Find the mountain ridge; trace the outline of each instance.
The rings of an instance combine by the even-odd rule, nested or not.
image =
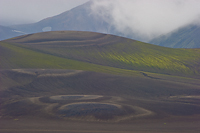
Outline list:
[[[64,12],[55,16],[46,18],[36,23],[23,25],[18,25],[12,26],[12,27],[25,32],[32,33],[43,32],[43,29],[46,27],[51,27],[51,31],[69,30],[78,31],[89,31],[105,33],[109,33],[111,29],[112,30],[113,30],[111,25],[105,21],[98,17],[93,14],[90,7],[92,3],[92,1],[90,1],[78,6],[70,10]]]
[[[5,26],[0,25],[0,40],[4,40],[10,38],[22,35],[26,34],[25,33],[17,30],[16,29]]]
[[[200,26],[193,25],[189,25],[181,28],[173,32],[166,35],[161,36],[154,39],[149,42],[150,43],[161,46],[175,48],[200,48],[200,37],[199,39],[200,31]]]

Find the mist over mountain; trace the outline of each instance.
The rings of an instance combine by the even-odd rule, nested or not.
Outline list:
[[[175,30],[188,25],[193,24],[200,24],[200,11],[199,4],[200,6],[200,1],[194,0],[165,0],[167,1],[153,0],[149,1],[145,0],[108,0],[110,1],[104,0],[95,0],[92,6],[93,12],[100,16],[106,20],[109,18],[109,22],[113,24],[117,31],[121,32],[128,36],[132,35],[135,36],[141,40],[147,42],[154,38],[164,34],[167,34]]]
[[[163,47],[180,48],[200,48],[200,36],[199,38],[200,32],[200,26],[194,25],[190,25],[185,27],[178,29],[180,30],[175,30],[175,31],[169,34],[160,36],[156,38],[149,42],[156,45],[165,46]]]

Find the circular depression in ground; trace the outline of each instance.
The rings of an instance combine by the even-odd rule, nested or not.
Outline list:
[[[77,103],[69,104],[61,106],[58,110],[58,113],[64,117],[70,118],[71,117],[77,117],[92,116],[96,119],[105,120],[113,119],[116,116],[120,116],[125,115],[125,111],[122,109],[120,105],[115,104],[103,103],[90,102],[86,103]]]
[[[108,97],[100,95],[55,95],[57,96],[52,96],[47,99],[41,99],[40,97],[41,102],[44,102],[47,107],[45,107],[45,111],[49,113],[50,114],[63,119],[71,120],[92,121],[106,121],[115,122],[136,118],[149,116],[154,114],[153,112],[144,108],[137,106],[122,103],[119,101],[120,97]]]
[[[50,99],[53,100],[85,100],[96,99],[104,96],[96,95],[57,95],[55,96],[51,96]]]

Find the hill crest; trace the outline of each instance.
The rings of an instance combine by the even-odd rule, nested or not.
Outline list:
[[[125,38],[107,34],[96,33],[92,32],[76,31],[52,31],[48,32],[26,35],[6,40],[5,42],[18,47],[23,48],[58,57],[84,62],[105,66],[131,70],[135,70],[151,72],[159,73],[172,74],[195,74],[199,75],[199,71],[200,49],[177,49],[167,48],[150,44],[145,43]]]

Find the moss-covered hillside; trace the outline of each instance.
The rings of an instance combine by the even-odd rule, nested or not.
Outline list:
[[[110,69],[114,69],[118,68],[123,69],[144,71],[158,73],[181,75],[199,75],[200,71],[199,64],[200,66],[200,49],[175,49],[162,47],[149,44],[125,38],[104,34],[89,32],[67,31],[55,31],[53,32],[49,32],[33,34],[18,37],[1,42],[1,54],[2,60],[0,64],[1,68],[17,68],[15,67],[24,68],[56,68],[89,70],[94,71],[94,67],[100,68],[105,67]],[[102,71],[106,69],[103,68]]]

